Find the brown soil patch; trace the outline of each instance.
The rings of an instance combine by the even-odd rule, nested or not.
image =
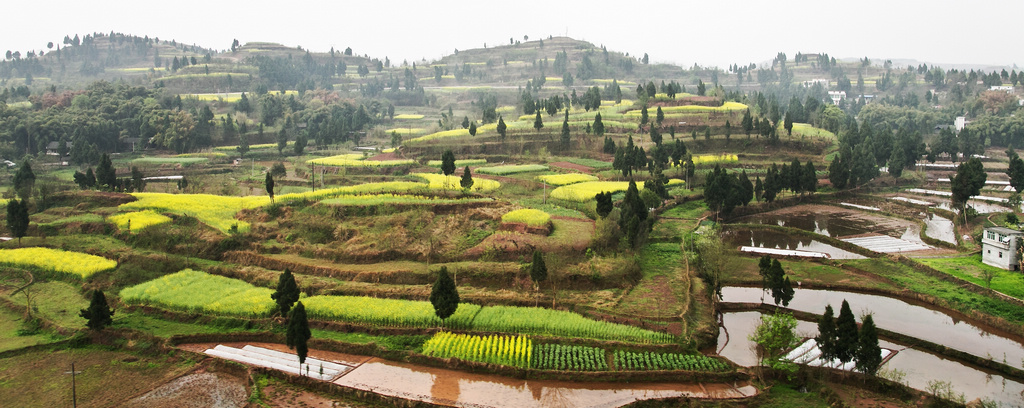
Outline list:
[[[125,403],[123,407],[172,407],[176,408],[229,407],[242,407],[247,403],[248,393],[245,379],[220,372],[208,372],[201,370],[175,379]]]
[[[568,162],[553,162],[547,164],[551,167],[556,167],[585,173],[589,173],[594,170],[590,167]]]

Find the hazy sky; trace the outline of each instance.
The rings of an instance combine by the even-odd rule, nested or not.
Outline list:
[[[525,0],[500,2],[480,1],[255,1],[183,0],[170,2],[148,1],[52,1],[39,3],[19,1],[4,6],[6,17],[0,25],[0,50],[43,50],[49,40],[59,44],[65,35],[112,31],[167,39],[219,49],[229,48],[232,40],[276,42],[317,51],[350,47],[358,54],[389,58],[394,62],[435,59],[459,49],[508,44],[510,36],[520,40],[526,35],[533,39],[564,35],[635,55],[649,54],[652,61],[725,67],[732,63],[764,62],[782,50],[791,57],[797,52],[826,52],[837,58],[907,59],[944,64],[1024,65],[1023,26],[1024,0],[950,1],[863,0],[846,2],[741,0],[719,1],[601,1],[570,2]]]

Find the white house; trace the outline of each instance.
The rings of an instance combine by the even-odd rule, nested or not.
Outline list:
[[[1013,93],[1014,91],[1014,87],[1012,86],[991,86],[990,89],[992,91],[1004,91],[1008,93]]]
[[[844,99],[846,99],[846,92],[844,91],[828,91],[828,94],[832,101],[834,105],[839,105],[840,101]]]
[[[812,79],[807,81],[803,81],[802,85],[806,88],[810,88],[817,84],[821,84],[824,88],[828,88],[830,84],[830,79],[818,79]]]
[[[958,133],[964,129],[967,123],[969,123],[964,116],[959,116],[955,118],[954,125],[956,132]]]
[[[1017,270],[1019,255],[1017,251],[1018,243],[1024,236],[1024,232],[1002,227],[990,227],[984,229],[982,240],[982,260],[985,264],[1008,270]]]

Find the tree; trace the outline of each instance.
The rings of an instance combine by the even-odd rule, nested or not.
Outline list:
[[[19,240],[19,247],[21,244],[21,238],[26,235],[30,222],[28,212],[28,204],[25,199],[19,200],[15,199],[11,199],[7,204],[6,212],[7,210],[6,223],[7,227],[11,232],[13,236]]]
[[[599,216],[603,218],[607,217],[613,209],[612,192],[603,192],[599,193],[595,196],[596,200],[596,210]]]
[[[507,126],[503,120],[503,116],[499,116],[498,124],[496,129],[499,134],[502,141],[504,141],[506,137]]]
[[[113,189],[116,184],[116,172],[108,155],[104,152],[96,171],[97,184],[107,189]]]
[[[468,129],[470,124],[470,122],[468,118],[468,116],[464,116],[464,120],[461,123],[461,127],[462,125],[463,129]]]
[[[136,166],[131,166],[131,183],[132,189],[136,192],[143,192],[145,188],[146,184],[142,171]]]
[[[665,116],[661,106],[658,106],[656,112],[656,124],[660,127],[665,118]]]
[[[537,286],[539,289],[540,282],[546,280],[548,275],[548,271],[543,258],[542,254],[539,250],[535,250],[533,253],[532,261],[530,269],[530,275],[531,279]]]
[[[787,136],[792,137],[793,121],[791,115],[791,114],[787,112],[785,116],[784,123],[784,128],[787,132]]]
[[[27,200],[31,196],[34,184],[36,179],[34,173],[28,160],[26,158],[22,163],[18,170],[13,177],[13,183],[14,189],[17,194],[23,201]]]
[[[275,301],[282,316],[287,316],[291,308],[300,299],[300,291],[295,280],[293,275],[287,267],[279,277],[275,292],[271,294],[271,298]]]
[[[741,122],[741,125],[748,139],[749,139],[751,131],[754,130],[753,119],[748,108],[745,112]]]
[[[457,310],[460,299],[457,288],[454,281],[448,271],[447,267],[442,266],[439,272],[431,291],[429,299],[434,308],[436,316],[443,321],[452,315]]]
[[[844,363],[852,361],[855,355],[858,341],[858,333],[855,318],[847,301],[844,298],[836,324],[835,357]]]
[[[814,338],[821,353],[821,358],[826,361],[830,361],[835,359],[836,326],[833,309],[830,305],[826,305],[825,311],[818,323],[818,336]]]
[[[464,169],[460,182],[461,188],[468,190],[473,186],[474,182],[471,175],[470,170],[468,164]]]
[[[296,136],[295,142],[293,148],[294,153],[298,156],[302,155],[306,146],[308,142],[308,138],[304,132]]]
[[[570,110],[566,109],[565,114],[565,118],[562,125],[560,135],[560,145],[563,151],[568,150],[571,145],[571,137],[570,128],[568,122],[568,114]]]
[[[475,120],[474,122],[470,123],[470,125],[468,129],[471,136],[475,136],[477,132],[477,128]]]
[[[277,139],[277,148],[279,152],[279,156],[283,154],[283,150],[287,147],[288,136],[287,131],[287,126],[283,126],[278,134]]]
[[[784,351],[799,344],[799,340],[794,331],[797,325],[797,321],[791,314],[779,313],[777,314],[762,314],[760,323],[748,339],[756,344],[761,364],[774,368],[795,371],[795,364],[780,359]]]
[[[308,341],[311,337],[306,310],[302,302],[298,302],[289,314],[286,335],[286,345],[291,349],[295,349],[299,360],[300,365],[304,363],[308,353]]]
[[[94,188],[97,183],[95,175],[93,170],[91,167],[87,169],[84,180],[86,188]]]
[[[764,187],[762,181],[758,175],[755,180],[754,193],[754,198],[759,202],[761,201],[764,191]]]
[[[268,172],[265,177],[265,188],[270,198],[272,203],[274,203],[274,180],[272,174]]]
[[[865,316],[859,333],[857,349],[855,354],[856,368],[862,372],[871,375],[875,375],[882,361],[881,354],[881,350],[879,345],[876,327],[873,322],[873,318],[870,314]]]
[[[600,112],[598,112],[595,117],[593,124],[593,130],[595,134],[599,136],[603,136],[605,132],[605,127],[603,123],[602,117]]]
[[[768,288],[771,292],[773,300],[777,306],[780,302],[786,308],[794,296],[794,292],[789,278],[785,276],[785,272],[780,263],[777,259],[773,259],[767,273],[767,280]]]
[[[1018,194],[1024,192],[1024,161],[1019,157],[1017,153],[1010,149],[1008,153],[1010,157],[1008,171],[1005,173],[1009,176],[1010,184]]]
[[[446,149],[442,154],[441,161],[441,170],[443,174],[447,176],[453,174],[455,170],[455,158],[454,154],[450,149]]]
[[[114,312],[107,303],[104,293],[100,290],[94,290],[89,307],[86,309],[80,309],[80,317],[87,319],[87,327],[92,330],[102,330],[103,328],[112,324],[112,316]]]
[[[244,158],[244,155],[248,153],[250,149],[250,147],[247,134],[242,132],[239,136],[239,144],[236,149],[240,156]]]
[[[802,167],[802,171],[798,168],[799,179],[797,182],[799,183],[801,191],[812,193],[816,192],[818,179],[817,180],[816,170],[812,162],[808,160],[807,164]]]
[[[536,113],[535,119],[533,125],[533,126],[537,132],[544,126],[542,117],[541,116],[539,109]]]
[[[975,157],[959,165],[957,169],[957,173],[951,178],[952,189],[952,199],[953,207],[959,209],[966,216],[966,211],[962,211],[966,205],[967,201],[972,197],[979,194],[981,189],[985,184],[987,178],[987,174],[984,169],[983,165],[979,159]]]

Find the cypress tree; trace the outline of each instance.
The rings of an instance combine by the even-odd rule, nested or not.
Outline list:
[[[499,134],[502,141],[504,141],[506,137],[507,126],[503,120],[503,116],[499,116],[499,118],[496,130],[497,130]]]
[[[815,340],[821,353],[821,358],[826,361],[830,361],[835,359],[836,328],[836,324],[833,310],[831,305],[827,305],[824,313],[818,322],[818,335]]]
[[[864,320],[860,330],[855,358],[857,369],[869,375],[875,375],[881,363],[881,350],[879,346],[876,328],[874,323],[872,315],[867,315]]]
[[[473,186],[474,182],[472,178],[470,170],[468,164],[465,168],[460,180],[460,184],[462,188],[468,190]]]
[[[290,313],[286,335],[286,345],[291,349],[295,349],[298,357],[300,365],[304,363],[308,353],[307,343],[311,336],[311,332],[309,328],[308,320],[304,305],[299,301]]]
[[[96,172],[97,184],[108,189],[113,189],[116,184],[116,172],[108,155],[104,153],[98,166]]]
[[[272,174],[268,172],[265,177],[265,188],[270,198],[272,203],[274,202],[274,180]]]
[[[24,200],[11,199],[7,204],[7,212],[6,223],[8,228],[14,237],[18,238],[20,247],[21,244],[21,238],[25,236],[30,223],[28,212],[28,203]]]
[[[596,210],[599,216],[603,218],[607,217],[613,209],[612,192],[603,192],[596,195]]]
[[[455,283],[448,271],[447,267],[442,266],[432,289],[429,299],[434,308],[436,316],[443,320],[447,319],[457,310],[460,299]]]
[[[101,330],[112,323],[112,316],[114,313],[110,308],[102,291],[98,290],[94,290],[92,298],[89,307],[80,311],[80,316],[87,319],[87,328],[94,330]]]
[[[28,199],[31,195],[36,178],[27,159],[22,162],[22,163],[12,180],[15,192],[24,201]]]
[[[532,262],[530,272],[531,280],[539,286],[540,282],[546,280],[548,273],[543,257],[540,251],[536,250],[533,253]]]
[[[455,170],[455,157],[453,152],[449,148],[442,153],[441,162],[441,169],[443,174],[447,176],[453,174]]]
[[[295,280],[293,275],[287,267],[279,277],[275,293],[270,294],[272,298],[277,304],[282,316],[287,316],[292,306],[300,299],[300,291]]]
[[[856,352],[858,340],[858,331],[855,318],[849,306],[848,302],[844,298],[836,324],[836,332],[835,355],[841,362],[846,363],[852,361]]]

